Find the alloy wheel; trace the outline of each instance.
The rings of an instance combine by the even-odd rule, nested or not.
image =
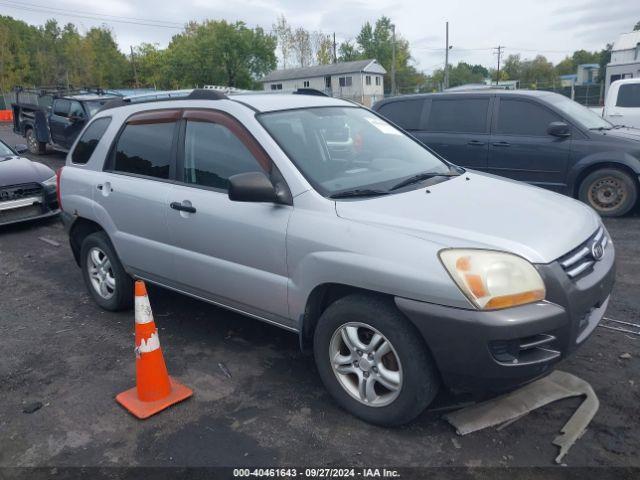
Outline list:
[[[364,323],[356,322],[349,322],[337,328],[331,339],[329,349],[330,363],[333,371],[340,384],[350,396],[365,405],[373,407],[381,407],[391,404],[398,396],[402,388],[403,374],[400,360],[395,349],[389,340],[376,329]]]
[[[28,147],[31,153],[37,153],[39,147],[38,142],[33,131],[34,130],[29,130],[26,138]]]
[[[107,300],[114,296],[116,286],[116,282],[111,262],[103,250],[97,247],[92,247],[87,254],[87,267],[89,278],[94,289],[103,299]]]

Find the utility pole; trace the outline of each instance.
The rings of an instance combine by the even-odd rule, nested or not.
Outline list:
[[[496,81],[496,85],[500,84],[499,83],[500,75],[500,62],[502,53],[505,47],[500,45],[499,44],[496,48],[495,46],[495,52],[494,52],[497,56],[497,66]]]
[[[449,43],[449,24],[447,20],[446,25],[446,35],[445,58],[444,81],[443,89],[447,89],[449,86],[449,52],[450,48]]]
[[[337,63],[336,38],[335,31],[333,34],[333,62],[334,64]]]
[[[133,48],[134,47],[130,46],[131,55],[132,67],[133,67],[134,81],[135,88],[138,88],[139,86],[138,78],[137,73],[135,59]]]
[[[395,28],[395,24],[391,24],[392,34],[392,54],[391,77],[391,94],[394,95],[396,94],[396,43]]]

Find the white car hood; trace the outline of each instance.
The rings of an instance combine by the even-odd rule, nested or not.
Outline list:
[[[596,213],[584,204],[565,196],[525,184],[478,172],[467,172],[462,175],[426,188],[421,188],[404,193],[372,198],[357,198],[336,201],[336,212],[342,218],[391,228],[440,244],[444,247],[465,247],[488,248],[515,253],[534,263],[550,263],[582,243],[598,228],[600,221]]]

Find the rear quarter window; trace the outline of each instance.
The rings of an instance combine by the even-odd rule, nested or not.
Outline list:
[[[78,142],[72,154],[72,162],[75,164],[86,164],[89,160],[95,150],[111,121],[111,118],[106,117],[104,118],[100,118],[91,123],[84,132]]]
[[[640,84],[625,84],[620,86],[617,99],[616,106],[626,108],[640,108]]]
[[[172,145],[176,122],[163,122],[161,123],[153,123],[127,124],[118,138],[114,153],[113,170],[117,172],[128,173],[163,179],[169,178],[172,155]]]
[[[429,118],[427,124],[427,130],[433,132],[470,133],[485,133],[488,112],[489,98],[435,99],[432,101]]]
[[[424,103],[424,99],[419,99],[415,100],[407,100],[390,102],[383,105],[379,108],[378,113],[379,113],[401,127],[407,130],[418,130],[420,127],[420,122]]]

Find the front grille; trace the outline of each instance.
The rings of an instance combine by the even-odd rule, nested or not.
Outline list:
[[[569,277],[573,279],[578,277],[591,271],[596,261],[600,259],[608,245],[609,240],[603,226],[600,226],[596,232],[586,241],[565,255],[559,258],[558,261],[563,269]],[[599,248],[601,251],[601,255],[597,256]]]
[[[42,196],[43,188],[40,184],[34,183],[30,183],[28,184],[16,185],[4,187],[0,187],[0,202],[19,200],[25,198]]]
[[[496,361],[504,365],[528,365],[546,362],[560,358],[560,352],[555,348],[556,336],[546,333],[510,340],[501,340],[491,342],[489,346],[491,352]]]

